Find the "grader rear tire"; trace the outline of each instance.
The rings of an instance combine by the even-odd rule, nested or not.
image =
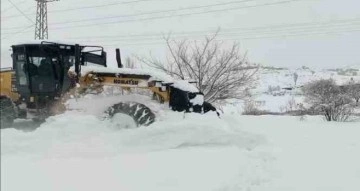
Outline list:
[[[113,117],[115,114],[120,113],[128,115],[133,118],[137,125],[138,126],[147,126],[154,122],[155,120],[155,114],[146,106],[142,104],[134,102],[123,102],[114,105],[108,109],[105,113],[107,114],[109,118]]]
[[[6,97],[0,97],[0,127],[1,129],[9,127],[11,127],[14,121],[17,117],[16,118],[16,114],[17,116],[15,106],[12,101],[12,100]]]

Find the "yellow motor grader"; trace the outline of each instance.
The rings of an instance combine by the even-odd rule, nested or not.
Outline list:
[[[117,86],[125,89],[138,88],[148,89],[153,93],[153,97],[158,99],[160,103],[168,103],[172,110],[177,111],[182,111],[205,112],[216,109],[209,104],[203,101],[203,94],[200,92],[174,85],[174,82],[164,80],[157,78],[150,72],[122,68],[122,66],[119,49],[116,49],[116,58],[119,68],[111,69],[107,67],[106,53],[102,46],[88,46],[84,45],[42,41],[12,45],[12,59],[13,67],[9,69],[1,70],[0,75],[0,112],[1,128],[12,125],[13,121],[18,118],[31,118],[35,120],[43,120],[49,116],[64,112],[65,108],[63,104],[65,97],[75,90],[85,90],[91,88],[101,89],[103,85]],[[134,118],[135,122],[139,125],[149,125],[155,120],[155,116],[149,108],[142,104],[136,103],[125,103],[121,102],[109,108],[107,112],[110,117],[119,112],[129,115]],[[88,65],[97,65],[107,70],[93,70],[81,71]],[[191,101],[196,98],[196,102]]]

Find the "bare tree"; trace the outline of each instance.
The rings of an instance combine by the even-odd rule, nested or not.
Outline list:
[[[356,105],[358,105],[360,100],[360,83],[355,83],[354,79],[353,81],[352,79],[349,84],[349,86],[348,84],[346,90],[350,97],[354,99],[356,103]]]
[[[206,37],[204,41],[197,41],[185,40],[179,41],[171,40],[169,37],[165,38],[169,53],[166,64],[154,58],[140,60],[152,67],[160,70],[176,78],[196,81],[197,87],[200,91],[204,93],[205,101],[212,102],[232,98],[243,98],[246,91],[248,89],[254,84],[258,67],[255,65],[248,62],[245,55],[240,54],[240,46],[236,43],[233,43],[230,47],[226,47],[223,42],[217,41],[216,34],[211,37]]]
[[[296,72],[293,74],[293,76],[295,87],[297,85],[298,75]]]
[[[312,108],[324,115],[327,121],[347,121],[352,114],[354,109],[351,104],[351,100],[346,92],[342,91],[340,87],[336,85],[336,83],[331,79],[327,80],[320,80],[312,82],[307,85],[303,89],[306,97],[305,101],[310,104]]]

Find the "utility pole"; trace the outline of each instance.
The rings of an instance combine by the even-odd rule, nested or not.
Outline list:
[[[34,0],[37,1],[37,7],[36,20],[35,35],[35,39],[43,40],[44,39],[48,39],[48,31],[47,12],[47,4],[48,2],[59,1],[57,0]]]

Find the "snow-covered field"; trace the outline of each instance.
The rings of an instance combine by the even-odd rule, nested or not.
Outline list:
[[[116,97],[91,97],[70,101],[68,106],[71,110],[61,115],[51,117],[39,127],[28,121],[17,121],[14,128],[1,130],[1,191],[33,190],[42,191],[54,190],[65,191],[93,191],[104,190],[108,191],[181,190],[256,191],[287,191],[294,190],[319,191],[340,190],[351,191],[360,190],[360,122],[338,123],[327,123],[317,116],[304,118],[284,116],[242,116],[235,112],[224,113],[219,119],[214,112],[204,115],[179,113],[173,112],[142,97],[114,96]],[[119,100],[131,101],[131,99],[143,100],[157,115],[157,121],[148,127],[125,129],[120,124],[111,120],[101,118],[101,110]]]
[[[317,70],[306,67],[295,69],[280,68],[268,67],[261,68],[259,71],[259,79],[256,88],[252,92],[254,96],[253,100],[257,102],[259,109],[274,112],[283,112],[284,108],[292,101],[296,104],[303,103],[304,97],[300,94],[302,94],[301,87],[312,81],[323,79],[333,79],[338,85],[342,85],[347,84],[351,81],[356,83],[360,83],[360,66],[345,67],[337,69],[321,70]],[[294,78],[294,74],[297,75],[296,85],[294,79]],[[294,88],[291,90],[287,90],[284,88]],[[241,103],[237,105],[241,107]],[[274,91],[269,91],[270,88]]]

